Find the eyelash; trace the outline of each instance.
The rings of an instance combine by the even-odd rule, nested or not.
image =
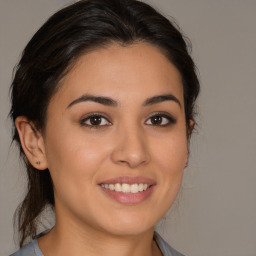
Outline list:
[[[99,113],[94,113],[90,114],[83,118],[80,122],[81,125],[93,129],[103,128],[103,127],[112,125],[112,124],[103,114]],[[86,124],[87,121],[93,121],[89,119],[93,119],[91,118],[99,118],[106,120],[106,122],[109,124],[100,125]]]
[[[112,125],[112,123],[103,115],[99,113],[94,113],[90,114],[81,120],[80,123],[83,126],[85,126],[92,129],[97,129]],[[149,125],[159,127],[166,127],[174,124],[178,121],[177,120],[168,114],[161,112],[160,112],[152,114],[150,117],[149,116],[145,122],[146,125],[148,121],[151,120],[151,123],[152,123],[152,118],[157,118],[157,117],[161,118],[162,123],[164,118],[165,119],[167,120],[167,124],[148,124]],[[100,118],[100,121],[101,123],[103,118],[107,124],[87,124],[86,122],[88,121],[92,121],[92,118]]]
[[[149,118],[148,117],[145,123],[149,120],[153,120],[151,119],[154,118],[159,117],[163,119],[163,118],[167,120],[167,123],[165,124],[161,124],[159,125],[149,124],[153,126],[165,127],[170,126],[176,123],[177,121],[176,119],[169,114],[168,114],[164,112],[159,112],[157,113],[152,114]]]

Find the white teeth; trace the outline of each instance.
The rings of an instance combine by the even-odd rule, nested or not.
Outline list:
[[[115,190],[115,186],[113,184],[109,184],[109,189],[111,190]]]
[[[138,193],[139,190],[138,189],[139,185],[137,184],[133,184],[129,187],[131,187],[131,193]]]
[[[142,192],[144,188],[144,185],[140,183],[138,187],[139,192]]]
[[[124,184],[117,183],[115,184],[101,184],[101,186],[107,189],[117,191],[115,192],[132,193],[136,193],[141,192],[148,189],[149,187],[149,185],[147,184],[141,184],[143,183],[137,184],[131,184],[122,183]]]
[[[122,192],[125,193],[130,193],[131,191],[131,186],[128,184],[124,184],[126,183],[122,184]]]
[[[122,187],[120,183],[116,183],[118,184],[115,184],[115,191],[120,192],[122,191]]]

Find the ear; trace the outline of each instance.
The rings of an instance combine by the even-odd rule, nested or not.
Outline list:
[[[185,167],[187,167],[188,166],[189,158],[190,153],[189,148],[191,136],[194,129],[195,123],[195,121],[190,119],[189,122],[187,133],[187,152],[185,162]]]
[[[31,165],[35,168],[40,170],[44,170],[47,169],[47,162],[45,153],[45,149],[44,140],[42,134],[35,128],[34,124],[25,117],[24,116],[20,116],[16,118],[15,123],[19,136],[21,143],[21,145]]]
[[[190,119],[189,121],[187,134],[188,138],[188,144],[190,142],[191,136],[195,126],[195,121]]]

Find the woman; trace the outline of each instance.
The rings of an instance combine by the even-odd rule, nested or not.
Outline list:
[[[31,237],[36,238],[13,255],[101,255],[178,255],[182,255],[170,247],[154,230],[155,225],[163,216],[172,204],[180,188],[184,168],[188,162],[188,145],[194,125],[194,106],[199,90],[199,86],[194,64],[188,53],[186,44],[181,34],[166,18],[144,3],[133,0],[84,0],[71,5],[56,13],[40,28],[25,48],[12,84],[12,103],[11,116],[15,126],[13,138],[17,142],[26,165],[28,178],[28,192],[18,211],[18,226],[20,233],[20,246]],[[53,228],[37,236],[37,217],[49,204],[55,210],[56,222]]]

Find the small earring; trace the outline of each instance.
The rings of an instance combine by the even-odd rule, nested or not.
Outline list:
[[[39,165],[40,165],[40,161],[37,161],[36,164]]]

